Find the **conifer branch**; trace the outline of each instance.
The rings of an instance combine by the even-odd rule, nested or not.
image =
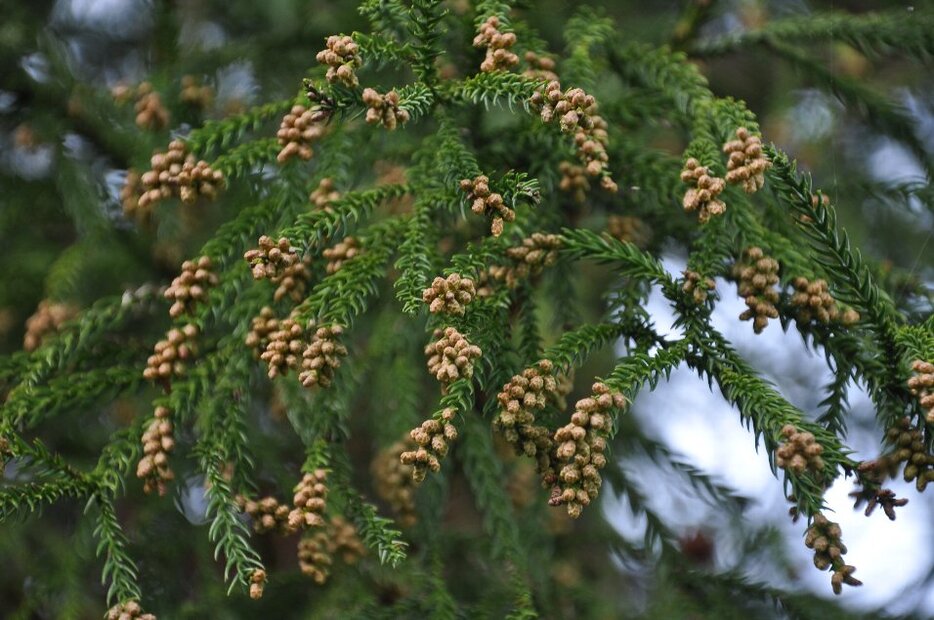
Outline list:
[[[929,61],[934,54],[934,15],[922,9],[913,11],[891,11],[858,15],[848,14],[814,14],[771,21],[758,29],[719,37],[697,43],[691,47],[690,54],[703,56],[720,55],[739,51],[749,47],[777,41],[789,44],[799,42],[807,43],[831,40],[843,42],[865,54],[875,56],[894,53],[902,54],[924,61]]]
[[[895,138],[904,144],[924,167],[928,178],[934,177],[934,160],[923,142],[916,133],[916,122],[904,107],[893,102],[874,90],[855,79],[832,72],[823,65],[795,48],[778,41],[768,42],[769,49],[814,80],[822,87],[829,90],[849,108],[860,114],[868,125],[877,131]]]

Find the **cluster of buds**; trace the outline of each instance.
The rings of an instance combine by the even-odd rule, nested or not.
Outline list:
[[[140,604],[134,600],[129,600],[115,605],[108,610],[105,616],[105,620],[156,620],[156,615],[149,613],[144,613]]]
[[[193,324],[187,324],[180,328],[171,328],[164,339],[157,342],[154,347],[154,353],[147,359],[147,366],[143,373],[144,379],[167,383],[172,376],[182,376],[185,371],[185,362],[194,356],[194,341],[198,334],[198,328]]]
[[[214,89],[209,85],[201,83],[195,76],[189,75],[184,75],[181,79],[181,86],[180,97],[181,101],[187,104],[198,108],[205,109],[209,107],[213,101],[214,97]]]
[[[289,518],[290,508],[285,504],[280,503],[274,496],[268,496],[258,500],[250,500],[242,496],[237,496],[237,502],[241,509],[251,518],[254,531],[259,534],[263,534],[273,531],[286,535],[292,533],[292,529],[289,525]]]
[[[607,125],[605,120],[597,114],[597,106],[595,98],[579,88],[572,88],[562,93],[560,82],[552,80],[541,90],[535,92],[530,101],[533,108],[539,111],[543,121],[549,123],[558,118],[562,132],[574,135],[578,158],[587,176],[594,177],[601,177],[601,186],[604,190],[615,193],[619,189],[607,170],[608,157],[606,151],[608,140]]]
[[[913,376],[909,378],[907,384],[912,394],[918,399],[922,409],[925,411],[926,421],[930,424],[934,424],[934,364],[920,360],[914,360],[912,364]]]
[[[558,251],[561,246],[561,237],[554,234],[534,233],[530,237],[523,239],[522,244],[505,250],[506,256],[512,260],[513,264],[509,266],[494,266],[490,268],[490,275],[499,280],[504,280],[508,288],[515,288],[521,280],[539,275],[545,267],[553,266],[558,258]]]
[[[466,305],[470,303],[476,294],[476,290],[474,281],[457,273],[452,273],[445,278],[440,276],[436,277],[429,288],[424,289],[422,297],[424,302],[429,304],[429,312],[436,314],[442,313],[459,316],[464,316],[466,309]]]
[[[425,479],[428,470],[435,472],[440,471],[440,459],[445,457],[449,449],[448,442],[455,440],[458,434],[456,429],[452,422],[456,411],[452,408],[444,408],[439,415],[440,419],[430,418],[410,432],[410,436],[416,445],[415,449],[400,453],[400,460],[402,464],[412,466],[412,480],[416,483],[420,483]]]
[[[908,499],[904,498],[898,499],[894,492],[889,489],[867,489],[866,488],[849,493],[849,496],[855,498],[854,509],[858,509],[864,501],[868,504],[864,513],[867,517],[871,515],[877,507],[881,506],[884,513],[891,521],[896,520],[895,508],[907,505]]]
[[[266,350],[271,334],[279,329],[279,323],[272,308],[266,306],[261,309],[260,314],[252,319],[250,330],[245,339],[245,344],[253,350],[256,357],[260,357],[261,352]]]
[[[905,463],[903,477],[906,482],[915,481],[917,490],[922,493],[929,482],[934,482],[934,456],[926,451],[922,429],[913,425],[907,416],[897,421],[895,425],[887,431],[887,439],[895,448],[894,452],[883,459],[897,463]]]
[[[143,217],[151,209],[151,205],[174,196],[178,197],[184,203],[192,205],[201,195],[213,201],[217,194],[217,190],[225,183],[222,171],[212,169],[205,160],[196,160],[193,154],[187,153],[185,144],[180,140],[173,140],[169,145],[167,152],[154,154],[150,161],[151,169],[143,174],[140,178],[142,192],[138,199],[137,209]]]
[[[359,536],[357,529],[350,521],[339,515],[335,515],[329,520],[328,527],[330,536],[329,541],[329,551],[334,555],[339,554],[344,564],[353,565],[366,554],[366,548]]]
[[[25,351],[32,351],[39,347],[46,336],[56,333],[64,323],[76,316],[78,310],[73,306],[62,303],[58,303],[42,300],[35,311],[27,320],[25,325],[24,346]]]
[[[252,600],[257,600],[262,598],[267,577],[265,570],[261,569],[254,569],[250,577],[250,581],[249,594]]]
[[[332,35],[326,39],[326,49],[319,52],[316,56],[317,61],[328,66],[326,78],[329,83],[339,82],[350,88],[356,88],[359,84],[355,69],[362,64],[358,53],[359,47],[350,36]]]
[[[859,321],[859,315],[854,309],[847,309],[840,313],[836,300],[830,295],[827,282],[821,278],[811,281],[803,277],[798,277],[793,280],[792,284],[796,292],[792,296],[790,302],[796,309],[796,319],[802,323],[809,323],[813,318],[822,323],[827,324],[833,321],[839,321],[845,325],[851,325]]]
[[[298,544],[298,549],[297,553],[300,570],[303,574],[309,577],[318,585],[322,585],[327,581],[333,561],[330,549],[330,537],[326,531],[319,529],[302,537]]]
[[[765,256],[760,248],[754,246],[747,248],[744,252],[744,260],[737,263],[734,267],[733,274],[738,280],[738,293],[744,299],[748,309],[741,313],[739,317],[743,321],[752,319],[755,333],[761,333],[767,325],[769,317],[773,319],[778,317],[778,311],[775,305],[780,298],[775,286],[779,281],[779,264],[775,259]]]
[[[583,203],[586,199],[586,194],[590,187],[590,182],[583,166],[574,164],[568,161],[562,161],[559,165],[559,170],[562,175],[558,186],[561,191],[572,194],[576,203]]]
[[[805,543],[807,547],[814,550],[813,564],[820,570],[832,569],[831,585],[835,594],[841,594],[843,584],[854,586],[863,584],[852,576],[856,569],[843,561],[842,556],[848,552],[841,539],[841,530],[838,524],[831,522],[819,512],[813,517],[812,525],[808,528],[805,538]]]
[[[165,291],[164,296],[173,303],[169,311],[170,316],[175,318],[186,312],[191,312],[195,302],[204,300],[208,288],[214,286],[218,283],[218,276],[212,271],[213,265],[209,256],[203,256],[195,260],[185,261],[182,265],[182,272]]]
[[[524,59],[529,67],[523,73],[523,75],[534,78],[550,81],[557,81],[559,76],[555,73],[556,63],[552,58],[543,55],[539,55],[532,51],[527,51],[524,55]]]
[[[570,423],[558,429],[554,436],[556,458],[560,466],[557,483],[549,501],[550,505],[566,505],[568,514],[573,518],[579,517],[583,508],[598,496],[602,480],[599,472],[606,464],[605,450],[612,423],[611,410],[625,407],[625,399],[621,394],[612,392],[608,386],[599,382],[592,385],[592,396],[577,401]]]
[[[512,222],[515,218],[515,212],[505,204],[502,194],[491,192],[489,185],[489,178],[483,174],[471,179],[460,180],[459,188],[467,194],[468,200],[471,204],[471,209],[475,214],[492,216],[491,233],[496,237],[500,236],[504,229],[504,222]]]
[[[480,27],[478,32],[473,41],[473,46],[479,48],[486,48],[486,56],[480,67],[481,72],[489,72],[506,70],[518,64],[519,57],[509,49],[516,43],[516,34],[509,32],[504,33],[499,30],[500,22],[498,16],[490,16]]]
[[[162,102],[160,95],[154,90],[151,83],[144,81],[135,89],[136,101],[134,108],[136,114],[135,121],[138,128],[154,131],[162,130],[169,125],[170,119],[169,112]]]
[[[144,492],[148,494],[155,490],[162,497],[166,492],[166,483],[174,480],[174,474],[168,463],[168,454],[173,450],[175,443],[172,424],[169,410],[163,406],[157,406],[154,411],[154,416],[147,429],[143,434],[141,439],[143,455],[137,466],[137,477],[144,481]]]
[[[323,122],[328,116],[327,111],[317,108],[308,108],[302,105],[295,105],[282,119],[277,134],[278,144],[282,147],[277,156],[277,162],[282,164],[294,157],[298,157],[303,160],[310,160],[314,153],[311,145],[325,135],[325,126]]]
[[[316,188],[310,193],[309,198],[310,202],[318,209],[324,210],[331,213],[330,204],[340,198],[340,193],[336,191],[333,179],[326,177],[321,180]]]
[[[683,270],[684,282],[681,289],[686,293],[691,294],[693,299],[696,304],[702,304],[706,302],[710,291],[714,290],[716,286],[715,281],[711,278],[702,276],[697,271]]]
[[[382,124],[387,130],[395,130],[399,124],[404,124],[409,121],[410,115],[408,111],[399,107],[400,99],[396,90],[391,90],[384,95],[379,94],[375,89],[365,88],[362,94],[362,100],[367,109],[365,119],[368,124]]]
[[[324,469],[318,469],[313,472],[306,473],[294,490],[293,502],[294,508],[288,515],[288,525],[293,530],[324,525],[323,515],[326,505],[328,490],[326,485],[327,473]]]
[[[689,158],[686,162],[680,176],[682,182],[692,186],[685,193],[683,200],[683,206],[686,212],[698,211],[698,218],[701,223],[707,222],[711,216],[721,215],[726,211],[726,204],[718,198],[726,186],[724,179],[714,176],[706,166],[702,166],[696,158]]]
[[[377,495],[389,505],[398,518],[398,522],[404,527],[410,527],[416,523],[417,517],[415,502],[414,469],[412,465],[401,462],[401,454],[414,448],[410,441],[398,441],[377,453],[372,462],[370,469]]]
[[[769,168],[771,164],[763,152],[761,140],[759,136],[752,135],[747,128],[741,127],[736,130],[736,140],[729,141],[723,147],[723,152],[728,155],[726,181],[732,184],[741,184],[745,192],[751,194],[761,189],[764,184],[764,172]]]
[[[131,168],[127,170],[123,185],[120,188],[119,197],[123,212],[126,217],[138,217],[143,220],[150,215],[150,209],[139,209],[139,201],[142,191],[141,175],[136,169]]]
[[[326,273],[331,274],[335,273],[342,267],[344,263],[356,257],[363,251],[360,243],[356,237],[348,236],[330,248],[326,249],[322,252],[323,257],[328,261],[326,265]]]
[[[290,369],[298,368],[302,353],[306,346],[304,340],[304,330],[301,324],[295,318],[289,317],[278,322],[276,330],[268,334],[268,342],[264,351],[260,356],[261,360],[267,363],[268,369],[268,375],[270,379],[280,375],[286,375]]]
[[[429,372],[441,383],[448,384],[460,378],[470,378],[473,374],[474,359],[479,358],[482,352],[479,347],[470,343],[465,336],[453,327],[448,327],[443,330],[437,328],[433,335],[437,340],[428,344],[425,349],[425,353],[428,358],[427,364]]]
[[[623,242],[628,242],[640,247],[645,247],[650,239],[651,231],[645,222],[640,217],[630,216],[610,215],[607,220],[607,231],[611,237]]]
[[[294,301],[300,301],[304,295],[306,283],[309,278],[307,263],[300,258],[297,248],[292,247],[290,242],[285,236],[276,241],[263,234],[258,241],[258,248],[249,250],[244,254],[244,258],[250,265],[252,273],[254,279],[268,279],[278,286],[274,294],[275,301],[279,301],[287,295]]]
[[[330,386],[333,380],[335,370],[341,365],[341,357],[347,356],[347,348],[337,340],[343,332],[343,327],[339,325],[319,326],[315,332],[310,343],[303,353],[302,368],[299,379],[304,387],[311,388],[316,386],[325,387]]]
[[[776,451],[776,465],[799,476],[808,471],[819,474],[824,468],[824,462],[822,458],[823,448],[816,440],[812,433],[798,430],[794,425],[786,424],[781,430],[781,434],[785,437],[785,441],[780,444]]]
[[[345,564],[351,565],[357,562],[365,553],[365,548],[353,524],[340,516],[334,516],[328,521],[326,529],[320,529],[309,535],[304,536],[298,545],[298,558],[301,572],[310,577],[319,585],[324,584],[328,578],[334,556],[339,554]]]
[[[555,366],[550,360],[542,359],[534,366],[524,369],[520,375],[514,375],[497,396],[500,408],[494,422],[494,428],[501,432],[508,443],[513,446],[517,453],[537,459],[539,473],[546,477],[546,483],[554,483],[554,477],[551,460],[553,441],[551,435],[546,427],[536,424],[536,415],[544,409],[549,401],[555,401],[558,397],[558,383],[555,377]]]

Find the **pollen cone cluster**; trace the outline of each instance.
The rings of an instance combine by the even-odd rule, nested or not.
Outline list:
[[[340,83],[349,88],[356,88],[359,82],[354,70],[362,64],[358,53],[359,47],[350,36],[342,35],[332,35],[326,39],[326,48],[316,54],[316,59],[319,63],[329,66],[325,77],[329,83]]]
[[[333,179],[327,177],[321,179],[317,187],[310,193],[309,200],[316,208],[330,212],[334,211],[329,205],[340,198],[340,194],[336,189]]]
[[[176,318],[184,313],[191,313],[196,302],[202,301],[206,298],[207,290],[218,283],[218,277],[213,271],[213,265],[209,256],[203,256],[195,260],[185,261],[182,265],[182,272],[165,291],[164,296],[173,303],[169,311],[171,317]]]
[[[741,184],[745,192],[751,194],[761,189],[764,184],[764,174],[771,164],[763,152],[761,140],[758,136],[752,135],[747,128],[741,127],[736,130],[736,139],[728,142],[723,147],[723,152],[728,155],[726,182],[733,184]]]
[[[742,320],[753,320],[754,332],[758,334],[764,330],[768,323],[768,319],[778,318],[778,311],[775,305],[779,300],[779,295],[775,286],[779,281],[779,263],[772,258],[765,256],[762,250],[757,247],[749,247],[744,252],[743,259],[734,266],[733,275],[738,279],[738,293],[744,300],[748,308],[738,317]]]
[[[167,381],[173,376],[182,376],[186,369],[186,362],[194,356],[194,342],[198,334],[198,328],[192,324],[187,324],[180,329],[176,328],[170,329],[165,339],[157,342],[154,348],[154,353],[147,359],[147,366],[143,374],[145,379],[155,381]]]
[[[288,505],[282,504],[273,496],[267,496],[255,501],[240,496],[236,499],[242,510],[251,518],[254,531],[258,534],[263,534],[274,531],[285,535],[293,532],[288,520],[290,509]]]
[[[440,276],[436,277],[429,288],[423,290],[423,301],[429,305],[429,311],[434,314],[446,314],[458,316],[463,316],[466,311],[466,305],[470,303],[476,294],[475,284],[472,279],[464,277],[457,273],[452,273],[445,278]]]
[[[370,469],[374,482],[374,487],[378,496],[385,501],[396,515],[399,524],[405,527],[410,527],[416,523],[417,517],[415,502],[414,468],[412,464],[403,463],[401,459],[401,453],[414,451],[416,447],[413,442],[407,440],[397,442],[378,452],[372,461]]]
[[[448,327],[443,330],[437,328],[434,332],[434,337],[438,339],[426,346],[425,353],[428,358],[428,370],[440,383],[447,384],[463,377],[472,377],[474,360],[482,355],[480,348],[472,344],[459,332],[453,327]]]
[[[167,489],[166,484],[174,479],[174,474],[168,463],[168,455],[174,448],[175,443],[173,426],[168,408],[159,405],[154,412],[154,416],[141,439],[143,455],[137,466],[137,477],[144,481],[144,493],[150,493],[156,490],[160,496],[165,495]]]
[[[519,63],[519,57],[510,50],[516,42],[516,35],[510,32],[504,33],[499,30],[500,24],[499,18],[491,15],[480,27],[478,32],[473,41],[474,48],[486,48],[486,56],[480,67],[481,72],[489,72],[507,70]]]
[[[323,585],[328,579],[333,561],[332,555],[329,550],[329,534],[322,529],[317,529],[302,537],[298,544],[298,561],[301,572],[312,579],[317,585]]]
[[[698,304],[702,304],[707,300],[709,292],[715,289],[716,285],[715,281],[711,278],[707,277],[703,277],[697,272],[687,270],[682,272],[684,276],[684,282],[682,286],[683,291],[692,295],[694,302]]]
[[[494,428],[499,431],[516,452],[536,459],[539,473],[543,475],[548,483],[554,483],[554,478],[551,455],[554,444],[551,434],[546,427],[536,424],[536,416],[544,410],[549,401],[555,401],[558,397],[558,384],[554,374],[556,369],[550,360],[544,359],[515,376],[505,385],[497,397],[500,407],[494,422]]]
[[[292,317],[278,321],[278,329],[269,334],[266,349],[260,356],[261,360],[267,363],[269,379],[281,375],[286,375],[290,369],[297,369],[303,352],[306,347],[304,339],[304,329],[298,320]]]
[[[308,108],[302,105],[295,105],[282,119],[277,134],[278,144],[282,147],[277,156],[277,163],[282,164],[295,157],[306,161],[312,159],[314,152],[311,145],[323,137],[326,130],[324,122],[329,114],[325,111],[317,108]]]
[[[471,179],[460,180],[460,189],[466,193],[473,212],[478,215],[492,216],[491,231],[494,237],[500,236],[504,229],[504,222],[512,222],[515,218],[515,212],[505,205],[502,195],[491,191],[489,185],[489,178],[483,174]]]
[[[647,224],[640,217],[630,216],[610,215],[607,220],[607,232],[614,238],[620,241],[632,243],[638,247],[643,248],[647,245],[651,235],[651,232]]]
[[[323,257],[328,261],[326,267],[326,273],[331,274],[336,273],[342,267],[345,262],[354,258],[359,255],[363,251],[360,243],[358,239],[352,236],[348,236],[330,248],[325,249],[322,253]]]
[[[574,164],[568,161],[562,161],[559,165],[559,171],[562,175],[558,186],[561,191],[572,194],[576,203],[584,203],[586,199],[586,194],[590,187],[590,182],[583,166]]]
[[[260,314],[251,320],[251,327],[245,339],[245,344],[253,350],[255,357],[259,358],[261,353],[265,351],[268,345],[271,334],[279,329],[279,322],[272,308],[266,306],[261,309]]]
[[[558,480],[549,503],[553,505],[565,505],[570,516],[574,518],[579,517],[584,507],[588,505],[598,496],[602,480],[599,472],[606,464],[605,450],[612,424],[611,411],[625,406],[625,399],[621,394],[612,391],[607,385],[598,382],[592,386],[592,396],[577,402],[569,424],[558,429],[554,436],[556,464],[558,468]]]
[[[144,81],[138,85],[135,91],[136,100],[134,110],[136,114],[135,121],[138,127],[145,130],[156,131],[166,128],[170,121],[170,115],[168,110],[162,102],[160,95],[154,89],[150,82]]]
[[[606,149],[608,143],[607,122],[597,113],[597,104],[595,98],[579,88],[571,88],[563,93],[560,83],[554,79],[541,90],[534,93],[530,101],[531,106],[540,113],[541,119],[548,124],[557,118],[563,133],[573,134],[579,160],[587,176],[592,177],[601,177],[601,186],[604,190],[615,193],[619,188],[612,179],[607,168],[608,160]]]
[[[193,75],[184,75],[181,79],[181,86],[180,97],[181,101],[189,105],[202,109],[208,108],[213,102],[215,93],[211,86],[203,83]]]
[[[333,516],[327,523],[325,529],[318,529],[302,538],[298,547],[298,557],[300,568],[302,573],[312,578],[315,583],[322,586],[327,580],[335,556],[339,556],[344,563],[350,565],[355,564],[365,553],[365,548],[359,537],[353,524],[340,516]]]
[[[934,456],[927,451],[924,442],[924,434],[921,428],[913,425],[908,417],[903,417],[887,432],[887,441],[896,448],[887,459],[898,463],[904,463],[903,477],[906,482],[915,481],[917,490],[922,493],[929,482],[934,482]]]
[[[555,73],[556,63],[552,58],[542,55],[537,54],[532,51],[527,51],[524,55],[524,59],[529,67],[522,73],[526,76],[549,81],[557,81],[559,76]]]
[[[395,130],[400,124],[404,124],[409,121],[410,116],[408,111],[399,107],[400,99],[398,93],[393,89],[383,95],[371,88],[365,88],[362,94],[362,100],[367,109],[365,119],[368,124],[381,124],[390,131]]]
[[[509,266],[492,266],[489,273],[493,278],[504,281],[508,288],[514,288],[523,280],[540,274],[545,268],[553,265],[557,262],[558,252],[561,246],[561,239],[558,235],[539,233],[533,233],[530,237],[523,239],[521,245],[509,248],[504,252],[513,264]]]
[[[686,162],[680,176],[682,182],[691,186],[686,192],[683,199],[683,206],[686,212],[698,212],[698,218],[701,223],[709,221],[710,217],[723,214],[726,209],[725,203],[718,198],[725,187],[725,181],[713,175],[706,166],[702,166],[696,158],[689,158]]]
[[[934,364],[920,360],[913,360],[912,365],[913,374],[909,379],[907,384],[911,392],[918,400],[921,407],[925,412],[926,421],[930,424],[934,424]]]
[[[823,279],[809,280],[803,277],[798,277],[793,280],[792,284],[796,292],[792,295],[790,303],[796,310],[795,315],[798,322],[807,323],[815,319],[821,323],[826,324],[836,321],[848,326],[859,321],[859,314],[850,308],[840,313],[836,300],[830,295],[827,282]]]
[[[143,174],[140,178],[142,192],[137,201],[137,211],[143,218],[151,209],[152,205],[162,200],[177,196],[183,203],[192,204],[201,196],[213,200],[224,183],[223,173],[210,167],[207,162],[195,159],[194,155],[187,152],[184,142],[174,139],[169,145],[167,152],[154,154],[150,161],[151,169]]]
[[[327,473],[324,469],[318,469],[313,472],[305,474],[294,490],[293,502],[294,508],[289,514],[288,519],[289,527],[294,530],[324,525],[323,513],[326,507],[326,501],[328,490],[326,485]]]
[[[801,431],[791,424],[787,424],[781,429],[781,433],[785,437],[785,441],[780,444],[776,451],[776,465],[799,476],[808,471],[819,474],[824,468],[824,463],[822,458],[823,448],[815,439],[813,433]]]
[[[455,410],[451,408],[445,408],[440,415],[440,419],[430,418],[411,431],[410,436],[417,447],[413,450],[402,452],[400,456],[401,464],[413,466],[412,479],[416,484],[422,482],[426,476],[428,471],[436,472],[440,471],[440,459],[445,457],[449,449],[448,442],[456,439],[458,433],[452,422],[455,415]]]
[[[848,551],[841,539],[841,531],[838,524],[831,522],[819,513],[813,517],[812,525],[808,528],[805,539],[806,546],[815,551],[813,561],[815,566],[820,570],[832,569],[831,584],[835,594],[841,594],[843,584],[854,586],[863,584],[852,576],[856,569],[850,565],[846,565],[842,557]]]
[[[46,336],[56,333],[63,324],[77,315],[77,309],[69,304],[59,303],[43,300],[39,304],[35,312],[26,320],[24,340],[24,350],[32,351],[38,348]]]
[[[142,608],[137,601],[129,600],[118,604],[110,608],[105,616],[105,620],[156,620],[156,615],[149,613],[144,613]]]
[[[135,218],[144,223],[151,215],[151,209],[141,209],[139,206],[139,200],[142,193],[142,186],[141,175],[135,168],[129,168],[124,179],[123,185],[121,186],[119,195],[120,201],[124,215],[128,218]]]
[[[251,573],[249,592],[250,597],[255,600],[262,598],[267,577],[266,572],[261,569],[256,569]]]
[[[304,295],[306,284],[309,278],[307,263],[299,257],[298,249],[292,247],[289,239],[282,237],[276,241],[264,234],[258,241],[258,248],[247,251],[244,255],[244,259],[249,263],[254,279],[268,279],[278,286],[274,294],[275,301],[279,301],[287,295],[294,301],[300,301]]]
[[[347,348],[338,341],[343,332],[343,326],[335,325],[320,326],[315,331],[310,343],[302,354],[302,370],[299,375],[299,380],[305,388],[317,387],[329,387],[333,380],[335,371],[341,364],[341,358],[347,355]]]

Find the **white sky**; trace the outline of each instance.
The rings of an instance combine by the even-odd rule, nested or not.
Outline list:
[[[781,482],[771,474],[765,453],[756,453],[753,435],[742,425],[737,411],[686,366],[680,367],[652,393],[640,393],[632,409],[649,436],[659,440],[686,460],[754,501],[745,514],[751,523],[773,523],[786,534],[786,552],[798,568],[799,586],[831,598],[830,575],[812,567],[812,552],[803,545],[804,520],[791,524]],[[904,591],[934,568],[934,533],[929,525],[934,517],[934,506],[929,493],[921,497],[910,484],[897,480],[888,485],[901,497],[909,498],[909,505],[898,509],[896,522],[889,521],[879,509],[868,518],[853,509],[848,493],[853,490],[852,480],[841,480],[827,492],[828,505],[836,512],[829,518],[840,523],[848,550],[846,560],[857,567],[856,576],[866,584],[859,588],[846,588],[838,600],[848,606],[873,608],[898,599],[888,610],[907,612],[921,604],[934,618],[934,592]],[[793,325],[786,334],[776,320],[760,335],[753,334],[751,322],[738,321],[745,304],[735,293],[735,286],[720,279],[716,284],[721,297],[712,316],[713,325],[730,340],[746,360],[762,372],[795,405],[811,411],[823,397],[820,388],[831,376],[822,357],[808,352]],[[710,526],[710,508],[699,499],[664,494],[666,487],[678,493],[678,487],[656,485],[652,487],[653,507],[677,529],[687,530]],[[626,536],[640,541],[643,523],[633,519],[628,507],[606,493],[603,507],[612,522]],[[660,332],[670,329],[674,315],[661,294],[654,290],[647,306]],[[848,445],[857,450],[856,458],[877,456],[878,439],[852,426]],[[851,412],[857,419],[872,419],[873,406],[863,390],[850,389]],[[663,261],[667,270],[678,275],[684,267],[684,259],[668,257]],[[720,558],[729,557],[729,552],[718,543]],[[789,582],[775,581],[775,585],[787,587]],[[756,575],[759,580],[768,576],[767,572]]]

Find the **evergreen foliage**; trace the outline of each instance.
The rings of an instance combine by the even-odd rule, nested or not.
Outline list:
[[[934,389],[917,378],[934,359],[930,248],[913,263],[880,261],[877,245],[858,249],[835,205],[855,196],[905,210],[931,202],[932,147],[911,110],[860,77],[839,73],[810,47],[830,40],[877,63],[907,61],[929,70],[934,47],[932,9],[778,17],[732,34],[704,34],[722,6],[693,0],[668,24],[668,40],[639,41],[606,12],[581,7],[561,27],[564,49],[535,30],[535,1],[364,0],[355,16],[335,8],[326,45],[315,19],[275,37],[234,36],[215,51],[179,51],[186,16],[160,3],[153,13],[149,88],[126,84],[109,94],[101,75],[86,81],[73,70],[65,17],[49,18],[45,6],[11,8],[1,32],[2,124],[19,127],[0,172],[6,189],[0,200],[0,333],[9,352],[0,358],[0,549],[19,558],[0,575],[0,612],[11,617],[86,617],[136,604],[162,617],[390,617],[790,617],[851,617],[833,603],[756,581],[739,566],[714,569],[656,511],[624,458],[649,458],[687,480],[701,496],[739,521],[748,501],[645,434],[630,408],[641,391],[660,390],[675,369],[686,365],[731,403],[783,487],[818,569],[831,571],[832,589],[859,585],[842,555],[820,560],[840,535],[818,538],[830,485],[849,478],[857,499],[890,513],[905,502],[885,493],[893,475],[916,483],[915,501],[934,479]],[[759,53],[776,57],[831,93],[872,131],[903,146],[924,172],[917,182],[852,182],[823,192],[746,104],[711,87],[720,58]],[[797,330],[834,373],[815,412],[794,405],[713,325],[710,315],[736,282],[756,330]],[[188,76],[212,74],[249,51],[257,74],[279,61],[295,72],[263,83],[253,103],[208,104]],[[848,390],[865,386],[877,411],[877,459],[859,459],[848,441]],[[645,540],[636,545],[613,531],[599,507],[598,493],[623,497],[645,523]],[[184,261],[204,257],[214,285],[175,280],[192,302],[170,318],[164,292]],[[551,362],[539,403],[529,380],[511,430],[503,386],[544,359]],[[335,586],[318,584],[294,570],[293,547],[310,548],[320,535],[324,551],[314,559]],[[636,611],[637,588],[611,566],[614,557],[652,571],[650,604]],[[56,183],[36,182],[11,161],[46,148]],[[644,306],[657,289],[677,316],[672,334],[661,334]],[[43,300],[27,329],[38,345],[21,351],[8,324],[23,319]],[[471,281],[429,312],[431,286],[452,286],[452,274]],[[253,3],[236,3],[228,21],[232,33],[255,17]],[[688,270],[670,274],[662,254],[684,251]],[[776,548],[755,525],[742,544]],[[121,170],[118,188],[108,187],[103,169]],[[102,576],[103,589],[83,579],[90,565]],[[74,546],[76,560],[55,555],[54,545]],[[491,42],[473,38],[487,27],[497,30]],[[38,544],[43,552],[25,560],[22,550]],[[481,72],[484,54],[501,64]],[[813,177],[830,178],[818,162]]]

